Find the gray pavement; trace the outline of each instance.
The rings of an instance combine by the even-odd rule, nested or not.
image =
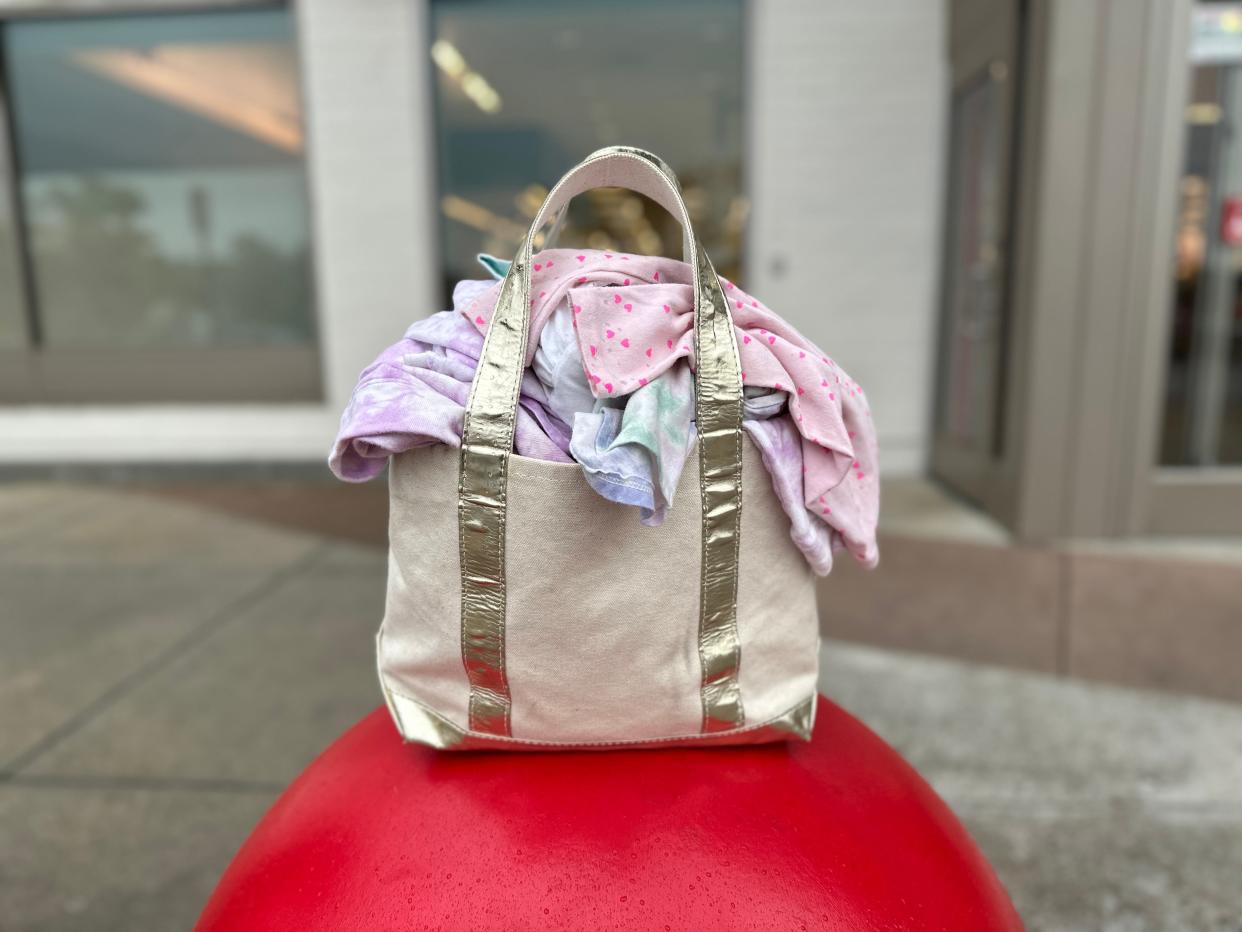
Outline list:
[[[188,929],[228,860],[277,793],[334,737],[379,702],[373,679],[372,636],[382,605],[384,558],[377,549],[248,520],[168,499],[98,487],[11,483],[0,487],[0,931]],[[1122,689],[831,642],[825,645],[822,689],[894,744],[954,807],[989,856],[1032,930],[1242,929],[1242,706]]]

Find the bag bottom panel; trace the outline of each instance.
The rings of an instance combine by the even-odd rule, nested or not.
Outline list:
[[[764,722],[729,731],[619,740],[563,741],[514,738],[477,733],[462,729],[417,700],[396,691],[384,684],[385,699],[398,730],[407,742],[420,743],[443,750],[498,750],[521,751],[600,750],[624,748],[643,749],[758,744],[800,739],[809,741],[814,723],[817,697],[814,693],[783,713]]]

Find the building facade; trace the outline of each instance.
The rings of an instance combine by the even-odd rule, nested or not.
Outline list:
[[[989,510],[1026,539],[1242,533],[1242,340],[1237,285],[1238,240],[1230,225],[1237,188],[1230,142],[1242,113],[1228,91],[1237,69],[1242,7],[1227,3],[1013,0],[997,3],[956,0],[950,7],[949,50],[952,78],[939,370],[931,458],[931,472]]]
[[[476,0],[298,0],[292,4],[163,0],[0,0],[0,468],[67,463],[311,462],[324,456],[359,370],[413,320],[445,306],[452,280],[477,272],[474,254],[510,252],[547,186],[586,151],[620,141],[653,148],[675,165],[714,261],[836,356],[870,392],[888,475],[931,473],[1027,538],[1242,531],[1242,359],[1223,215],[1238,210],[1229,197],[1229,115],[1234,5],[1146,0],[855,3],[848,0],[637,0],[619,20],[604,3]],[[576,204],[560,234],[568,241],[654,252],[673,241],[667,219],[636,199],[606,191]]]

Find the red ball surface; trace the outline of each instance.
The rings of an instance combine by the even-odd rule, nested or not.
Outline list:
[[[1021,930],[1021,924],[993,871],[952,813],[910,766],[867,728],[832,703],[821,699],[813,742],[745,748],[565,753],[443,753],[403,744],[382,708],[342,736],[292,784],[261,821],[226,872],[199,920],[199,932],[262,930],[776,929],[891,930],[898,929]]]

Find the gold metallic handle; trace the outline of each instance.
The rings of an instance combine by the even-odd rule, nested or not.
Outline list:
[[[511,735],[509,686],[505,670],[505,533],[508,461],[512,448],[519,388],[527,356],[532,242],[548,217],[575,195],[593,187],[620,186],[645,194],[669,210],[683,225],[685,258],[692,268],[695,300],[696,413],[703,518],[699,642],[704,733],[726,730],[745,724],[737,673],[741,658],[735,619],[740,535],[742,435],[742,384],[737,345],[725,294],[707,255],[698,244],[674,174],[659,158],[638,148],[612,147],[594,152],[563,177],[547,196],[502,284],[466,407],[461,448],[459,492],[459,542],[461,573],[461,631],[463,660],[470,684],[469,729],[495,735]]]

